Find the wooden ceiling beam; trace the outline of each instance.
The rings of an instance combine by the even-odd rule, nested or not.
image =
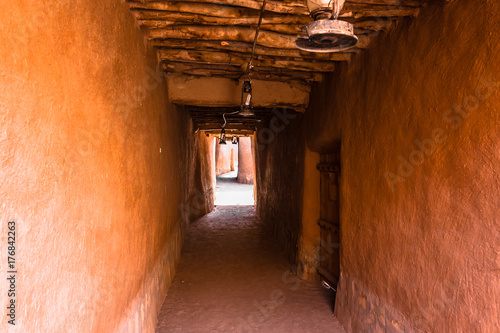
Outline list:
[[[210,51],[187,50],[179,49],[167,49],[163,50],[158,50],[158,56],[161,61],[186,62],[191,63],[218,64],[224,64],[242,66],[246,65],[249,61],[249,57],[237,53]],[[253,67],[272,67],[302,71],[329,72],[334,71],[335,65],[333,61],[320,61],[316,60],[310,61],[300,61],[279,57],[275,57],[256,55],[252,63]]]
[[[196,122],[193,127],[200,130],[204,131],[211,130],[220,130],[222,127],[222,122],[223,124],[222,118],[220,123],[213,122],[215,123],[196,124]],[[257,126],[234,124],[228,123],[225,128],[227,132],[227,130],[245,130],[250,131],[254,130]]]
[[[213,114],[217,114],[221,116],[223,113],[227,113],[235,111],[235,106],[223,107],[211,107],[195,105],[185,105],[185,110],[191,114],[206,114],[208,113]],[[271,115],[274,108],[270,107],[254,107],[254,113],[261,116],[267,115]]]
[[[230,129],[226,129],[226,135],[227,141],[231,142],[230,141],[230,136],[236,135],[239,136],[250,136],[254,134],[255,134],[255,130],[244,130]],[[202,130],[208,135],[212,135],[216,137],[220,136],[221,128],[219,127],[217,128],[212,129],[208,129]]]
[[[186,40],[167,39],[152,42],[154,46],[161,49],[166,48],[196,50],[204,50],[208,51],[213,50],[217,50],[240,53],[243,56],[249,57],[252,49],[252,44],[250,43],[233,41],[214,41]],[[260,55],[278,57],[287,57],[296,60],[311,61],[311,60],[334,61],[349,61],[355,50],[351,50],[348,52],[324,53],[315,53],[303,51],[296,49],[280,49],[257,46],[255,50],[255,55]]]
[[[239,25],[257,26],[258,22],[258,16],[234,15],[236,16],[216,16],[218,9],[214,9],[211,15],[195,12],[158,11],[137,11],[136,18],[140,20],[162,20],[200,24],[212,24]],[[313,21],[309,16],[283,15],[275,14],[273,15],[264,16],[261,24],[299,24],[303,25]]]
[[[162,62],[162,68],[165,72],[204,77],[221,77],[236,80],[242,77],[244,70],[238,66],[210,64],[180,63],[176,62]],[[251,79],[270,81],[298,80],[301,81],[322,81],[322,72],[309,72],[288,70],[276,68],[264,68],[258,67],[251,71]]]
[[[365,10],[359,10],[355,11],[355,10],[348,11],[344,10],[340,16],[341,19],[350,18],[364,18],[362,17],[371,18],[375,18],[398,17],[413,17],[418,15],[420,9],[404,7],[402,8],[387,9],[381,8],[378,9],[374,8],[368,8]]]
[[[230,40],[248,42],[253,42],[255,32],[253,29],[240,27],[214,26],[193,26],[186,25],[173,28],[152,29],[149,34],[150,39],[154,40],[171,38],[178,39],[220,40]],[[258,44],[263,46],[279,48],[295,48],[294,44],[295,36],[276,33],[272,32],[262,31],[259,35]]]
[[[222,117],[225,112],[201,111],[195,112],[189,112],[189,113],[193,120],[199,123],[210,122],[214,120],[212,119],[217,119],[218,122]],[[243,117],[237,114],[232,115],[230,114],[226,114],[226,119],[231,121],[233,123],[249,124],[253,125],[257,124],[262,121],[253,117]],[[234,112],[239,110],[239,106],[238,106],[231,109],[228,113]],[[259,113],[260,116],[266,115],[263,113]],[[271,114],[271,112],[268,113]]]
[[[213,14],[218,12],[215,8],[211,15],[195,12],[193,9],[191,12],[167,11],[148,11],[142,10],[136,12],[136,18],[145,25],[150,27],[154,27],[153,23],[148,24],[148,21],[153,21],[159,28],[169,24],[165,23],[160,25],[159,21],[182,23],[213,25],[240,25],[254,27],[258,24],[258,16],[235,15],[233,16],[216,16]],[[339,16],[343,19],[356,18],[354,19],[365,18],[370,18],[380,20],[390,17],[413,16],[417,15],[418,9],[415,8],[377,9],[367,7],[365,10],[352,11],[345,11]],[[301,27],[313,20],[308,16],[272,14],[263,17],[262,24],[269,29],[274,25],[277,25],[276,29],[284,30],[287,25],[296,25]]]
[[[262,24],[260,28],[262,30],[275,32],[287,34],[297,34],[301,33],[303,25],[299,24],[274,24]],[[154,19],[138,19],[138,21],[140,26],[152,29],[164,28],[174,26],[184,25],[185,21],[162,20]],[[216,25],[227,25],[232,26],[239,25],[255,29],[258,24],[248,24],[237,22],[232,22],[228,20],[227,22],[218,21]],[[207,25],[213,25],[210,23],[204,23]]]
[[[391,21],[391,18],[387,18],[375,20],[374,19],[360,20],[356,22],[358,20],[352,19],[345,19],[354,24],[355,34],[363,34],[385,30]],[[261,24],[261,30],[293,35],[300,35],[303,31],[303,24]],[[185,21],[162,20],[152,19],[138,19],[139,25],[151,29],[159,29],[185,25]],[[230,22],[218,21],[217,25],[242,26],[255,29],[256,25],[241,24],[237,22]],[[215,25],[215,24],[206,23],[205,25]]]
[[[393,6],[414,7],[420,7],[424,1],[425,0],[347,0],[345,5],[354,4],[367,4],[377,6]]]
[[[309,14],[305,5],[305,2],[296,0],[297,1],[279,1],[267,0],[265,8],[267,12],[301,15]],[[250,0],[209,0],[203,2],[210,4],[229,6],[238,7],[260,11],[262,5],[262,1]],[[160,10],[165,7],[164,2],[162,2],[151,0],[129,1],[131,8],[138,9],[153,9]],[[191,3],[199,2],[202,0],[185,0],[182,2]]]
[[[255,117],[246,117],[235,114],[227,114],[239,109],[239,106],[231,107],[202,107],[189,105],[184,107],[184,109],[192,119],[194,127],[200,130],[208,130],[221,129],[223,122],[223,115],[225,112],[227,122],[226,129],[245,129],[252,130],[259,126],[264,125],[270,121],[275,115],[273,108],[254,108]],[[287,112],[291,113],[296,112],[288,108]]]
[[[249,43],[253,42],[255,31],[249,28],[234,26],[203,26],[184,25],[159,29],[152,29],[149,33],[149,38],[152,40],[175,39],[183,39],[187,40],[192,39],[200,40],[225,41],[229,40]],[[271,48],[286,49],[296,49],[295,42],[297,35],[290,35],[267,31],[261,31],[257,43],[258,45]],[[359,42],[356,46],[357,49],[364,49],[368,47],[370,40],[369,35],[358,35]]]
[[[236,17],[245,15],[258,17],[262,5],[262,1],[247,0],[211,0],[202,2],[199,0],[184,0],[182,1],[129,1],[131,10],[169,11],[202,14],[212,16],[216,13],[222,17]],[[395,16],[412,16],[412,14],[407,14],[405,10],[409,10],[421,5],[421,1],[411,0],[348,0],[344,5],[342,13],[368,11],[372,9],[381,10],[404,10],[400,12],[402,15]],[[267,1],[265,9],[266,11],[266,16],[270,14],[286,14],[300,16],[310,16],[305,1]]]
[[[127,0],[138,22],[146,31],[151,44],[157,49],[161,67],[167,74],[170,99],[174,104],[208,106],[213,108],[203,111],[187,108],[195,125],[208,133],[220,131],[223,107],[240,107],[242,78],[249,60],[263,0],[192,0],[172,1],[150,0]],[[307,108],[312,81],[321,81],[324,73],[334,71],[336,62],[349,61],[353,55],[368,47],[372,38],[392,25],[399,17],[416,16],[424,0],[347,0],[340,15],[340,19],[353,23],[359,42],[354,48],[338,53],[312,53],[299,50],[295,45],[296,35],[304,35],[303,26],[312,21],[305,0],[267,0],[260,33],[257,42],[251,77],[256,83],[254,89],[256,105],[262,108],[280,106],[302,112]],[[253,119],[228,116],[230,123],[238,133],[253,133],[253,129],[258,123]],[[267,122],[272,112],[262,113],[256,109],[256,118]]]
[[[223,120],[222,113],[218,114],[209,114],[200,116],[196,113],[189,113],[194,122],[195,120],[198,124],[205,123],[219,122]],[[226,119],[232,123],[244,125],[258,125],[261,121],[257,119],[248,117],[238,116],[232,116],[226,115]],[[198,112],[203,114],[206,112]],[[236,107],[233,109],[238,110]]]

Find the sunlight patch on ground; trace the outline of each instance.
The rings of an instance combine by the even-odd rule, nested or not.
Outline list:
[[[219,206],[232,205],[254,205],[254,192],[253,185],[241,184],[236,182],[237,171],[233,171],[228,173],[221,175],[217,177],[216,196],[215,205]]]

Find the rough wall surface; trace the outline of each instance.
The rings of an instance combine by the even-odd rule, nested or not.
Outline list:
[[[216,166],[215,154],[216,152],[216,146],[218,143],[217,138],[213,137],[214,136],[210,136],[206,138],[208,143],[209,149],[210,159],[211,163],[210,168],[212,184],[212,188],[215,192],[216,186],[216,170],[215,172]],[[215,194],[214,192],[214,196],[215,198]]]
[[[500,283],[499,278],[500,210],[500,185],[498,169],[500,162],[500,60],[500,4],[496,1],[453,1],[447,5],[431,4],[421,12],[417,20],[405,22],[387,36],[382,36],[370,50],[314,89],[306,119],[309,146],[316,151],[327,151],[340,141],[342,149],[341,198],[342,270],[352,288],[344,288],[338,295],[336,310],[340,320],[349,331],[375,331],[371,318],[380,308],[389,307],[399,310],[408,329],[434,332],[499,332]],[[364,305],[370,311],[360,311],[358,296],[377,294],[378,304]],[[341,302],[345,298],[357,302]]]
[[[238,145],[238,171],[237,182],[245,184],[253,184],[254,180],[254,171],[255,167],[253,155],[252,144],[252,139],[249,137],[240,137]]]
[[[291,263],[296,264],[298,244],[302,226],[301,221],[303,184],[304,156],[303,115],[294,113],[292,119],[281,120],[271,121],[272,126],[258,129],[255,140],[255,148],[257,197],[257,214],[272,234],[281,244],[285,250]]]
[[[303,279],[314,279],[317,275],[316,269],[319,265],[320,228],[317,222],[320,217],[320,173],[316,166],[320,163],[320,156],[318,153],[311,151],[306,146],[304,157],[303,191],[302,210],[302,230],[299,241],[298,252],[298,258],[297,262],[298,268],[297,272],[299,277]]]
[[[144,40],[126,4],[120,1],[102,2],[21,0],[0,3],[0,165],[0,212],[2,231],[10,218],[17,223],[17,260],[19,269],[16,298],[16,326],[6,325],[6,297],[2,297],[0,331],[27,332],[154,332],[156,315],[171,280],[182,242],[184,219],[181,208],[193,216],[211,208],[209,185],[199,187],[201,201],[207,200],[192,210],[195,188],[205,182],[190,180],[196,168],[202,170],[207,164],[206,160],[196,161],[196,154],[187,148],[194,143],[201,151],[209,148],[198,137],[187,143],[178,143],[178,137],[188,137],[189,120],[168,103],[166,83],[156,73],[156,56],[145,45]],[[4,249],[7,233],[1,232],[1,244]],[[7,263],[6,251],[1,251],[0,261]],[[0,288],[7,291],[7,282],[2,278]],[[5,265],[1,265],[1,275],[5,276]]]
[[[216,176],[235,170],[238,166],[238,145],[234,145],[228,140],[226,145],[220,145],[217,141],[215,150]]]
[[[213,167],[215,164],[213,138],[208,137],[202,132],[195,133],[190,121],[189,126],[187,140],[183,140],[182,151],[187,152],[187,159],[185,167],[186,174],[185,187],[188,192],[188,197],[185,204],[181,205],[183,214],[184,220],[189,221],[196,219],[212,211],[214,207],[215,193],[215,171]]]

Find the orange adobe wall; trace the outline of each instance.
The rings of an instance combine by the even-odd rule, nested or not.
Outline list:
[[[238,145],[238,171],[237,182],[244,184],[253,184],[254,180],[254,171],[255,167],[253,155],[252,142],[252,137],[240,137]]]
[[[220,145],[217,140],[215,149],[216,175],[217,176],[233,171],[238,167],[238,145],[231,144],[231,141],[227,141],[227,145]]]
[[[373,47],[315,87],[306,116],[308,144],[314,151],[327,152],[341,142],[341,192],[342,278],[337,296],[336,314],[348,332],[368,331],[499,332],[500,300],[499,263],[500,224],[500,111],[500,4],[496,1],[453,1],[446,4],[437,1],[422,10],[417,19],[405,21],[390,33],[374,41]]]
[[[18,269],[16,326],[6,325],[7,297],[2,297],[0,332],[154,332],[156,317],[174,273],[188,217],[199,216],[211,210],[213,198],[208,140],[202,135],[194,137],[188,117],[168,103],[166,82],[156,70],[157,59],[154,51],[148,47],[126,3],[122,1],[99,2],[22,0],[0,4],[0,172],[1,262],[6,263],[6,227],[9,220],[17,222],[16,240]],[[0,289],[7,290],[7,283],[3,277]],[[5,266],[1,264],[0,274],[5,277]]]

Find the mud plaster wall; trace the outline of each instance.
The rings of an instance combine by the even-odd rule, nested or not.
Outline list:
[[[499,330],[500,283],[498,274],[500,262],[499,254],[500,234],[499,230],[500,100],[500,4],[496,1],[454,1],[444,7],[440,4],[430,5],[421,11],[418,19],[399,24],[394,31],[374,41],[372,49],[360,56],[314,89],[306,119],[309,145],[316,151],[327,151],[340,140],[342,148],[341,171],[342,284],[338,294],[336,312],[348,332],[417,330],[435,332],[493,332]]]
[[[215,171],[214,167],[215,163],[214,157],[215,153],[215,149],[214,142],[212,137],[208,137],[202,132],[195,133],[191,120],[189,122],[187,133],[187,140],[182,140],[182,150],[187,154],[186,175],[185,186],[188,192],[188,197],[185,205],[181,205],[181,210],[185,220],[191,221],[204,215],[213,210],[215,197]],[[187,114],[184,108],[179,105],[180,113]]]
[[[0,188],[2,229],[10,218],[17,222],[17,259],[19,271],[16,300],[18,304],[16,326],[6,327],[6,297],[1,298],[1,331],[24,332],[153,332],[158,311],[172,278],[182,242],[184,219],[180,209],[196,191],[197,181],[191,178],[196,166],[196,153],[188,150],[189,145],[197,145],[200,151],[206,149],[203,141],[178,142],[179,137],[188,137],[189,119],[167,102],[167,86],[155,73],[157,60],[154,52],[147,46],[125,2],[26,1],[0,3]],[[209,202],[203,205],[208,211],[210,204],[208,187],[201,187],[201,196]],[[7,262],[6,251],[1,251],[0,261]],[[2,232],[1,244],[5,245],[7,233]],[[0,289],[7,290],[6,280],[2,279]],[[5,276],[5,265],[1,265],[1,275]],[[200,171],[207,163],[200,161]]]
[[[301,231],[301,222],[303,183],[304,157],[303,114],[296,114],[294,119],[287,119],[287,126],[280,122],[278,126],[263,127],[258,129],[254,142],[256,142],[255,147],[257,198],[257,214],[271,233],[284,248],[291,263],[296,264],[298,244]]]
[[[216,175],[218,176],[225,173],[236,170],[234,169],[238,167],[238,145],[234,145],[228,140],[226,145],[220,145],[217,141],[215,154],[216,168]]]
[[[300,278],[313,280],[317,275],[316,270],[320,263],[318,258],[320,241],[320,228],[317,222],[320,217],[320,173],[316,166],[320,163],[320,155],[312,151],[306,146],[304,157],[302,213],[301,222],[302,229],[298,245],[298,257],[297,264],[298,268],[297,273]]]
[[[211,164],[210,168],[211,172],[212,188],[214,192],[214,196],[215,198],[216,180],[216,160],[215,162],[216,145],[218,144],[218,140],[217,138],[212,136],[208,136],[207,139],[209,147],[209,151]]]
[[[255,166],[253,156],[252,143],[252,139],[249,137],[240,137],[238,145],[238,169],[237,182],[245,184],[253,184],[254,180],[254,172]]]

